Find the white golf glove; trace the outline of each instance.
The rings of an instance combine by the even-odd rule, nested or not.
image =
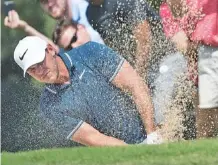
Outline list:
[[[153,132],[147,135],[147,139],[146,140],[147,144],[159,144],[163,143],[163,140],[160,134],[159,135],[156,131],[154,132]]]

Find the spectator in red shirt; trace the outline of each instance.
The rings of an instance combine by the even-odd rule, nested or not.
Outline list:
[[[192,52],[196,50],[198,58],[198,76],[199,98],[199,109],[196,115],[197,137],[208,136],[212,136],[214,128],[218,128],[218,0],[167,0],[160,6],[160,15],[162,18],[162,20],[164,31],[167,37],[171,39],[179,50],[183,52],[188,58],[190,62],[193,61]]]

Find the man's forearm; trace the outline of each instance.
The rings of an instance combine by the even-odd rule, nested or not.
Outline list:
[[[136,58],[136,62],[135,66],[137,71],[140,75],[140,76],[144,78],[145,74],[146,74],[146,70],[149,56],[150,47],[150,43],[146,42],[147,43],[139,43],[137,46]]]
[[[96,140],[89,141],[91,142],[86,145],[90,146],[124,146],[128,144],[123,141],[119,139],[112,137],[104,135],[100,136],[102,137],[94,137],[92,138]]]
[[[140,75],[142,77],[146,76],[145,75],[146,68],[148,59],[149,58],[149,54],[151,43],[151,33],[149,24],[146,20],[143,22],[138,24],[134,30],[133,33],[134,34],[137,46],[136,49],[136,63],[135,65],[136,69]]]
[[[119,146],[128,145],[125,142],[119,139],[105,135],[102,133],[101,133],[93,127],[87,123],[84,122],[80,127],[75,133],[72,138],[74,141],[82,144],[88,146]]]
[[[128,144],[123,141],[119,139],[112,137],[108,136],[98,132],[93,132],[95,133],[91,133],[87,135],[87,136],[83,134],[79,135],[75,135],[73,138],[73,140],[84,145],[89,146],[123,146]]]
[[[132,89],[132,93],[136,104],[147,132],[148,134],[155,131],[154,118],[154,112],[149,90],[147,86],[144,82],[142,78],[146,77],[146,72],[149,55],[149,53],[151,46],[151,31],[149,23],[145,20],[144,21],[138,24],[133,32],[136,39],[137,46],[136,57],[136,69],[138,73],[141,77],[141,79],[139,78]]]
[[[135,87],[134,86],[133,94],[134,100],[137,106],[139,112],[141,116],[143,122],[145,126],[147,134],[148,134],[155,131],[154,116],[154,110],[152,102],[150,95],[149,89],[148,88],[143,81]]]

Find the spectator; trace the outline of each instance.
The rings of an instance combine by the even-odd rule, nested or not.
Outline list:
[[[89,23],[85,15],[87,6],[88,6],[88,2],[84,0],[69,0],[71,1],[63,0],[48,0],[50,1],[45,0],[41,0],[41,1],[42,6],[46,11],[47,7],[51,10],[53,10],[53,8],[55,12],[51,16],[58,20],[69,18],[74,22],[84,25],[89,33],[91,40],[103,44],[104,42],[98,32],[93,29]],[[38,36],[46,41],[58,50],[58,47],[48,38],[39,32],[31,26],[25,21],[20,19],[18,14],[16,11],[12,10],[13,11],[9,11],[8,16],[5,17],[4,22],[5,26],[6,26],[13,29],[18,28],[24,30],[27,34],[35,36]],[[70,12],[69,13],[64,11],[62,7],[66,9],[64,5],[73,7],[68,10],[68,9],[66,10]],[[48,5],[45,5],[47,1]],[[53,6],[51,8],[50,4],[51,5]],[[60,11],[59,9],[60,6]],[[73,12],[73,17],[72,15]]]
[[[170,38],[174,42],[178,49],[184,53],[189,59],[189,61],[196,61],[193,58],[193,50],[197,51],[198,63],[198,73],[199,81],[198,79],[199,95],[199,109],[196,114],[197,137],[208,136],[212,136],[214,130],[218,128],[218,85],[218,70],[217,66],[218,60],[218,42],[217,38],[218,34],[218,27],[217,23],[218,19],[218,0],[208,0],[204,1],[200,0],[167,0],[160,6],[160,14],[162,18],[163,22],[164,29],[166,36]]]
[[[133,63],[141,74],[145,73],[145,67],[148,57],[147,57],[150,47],[151,35],[150,26],[148,21],[149,16],[153,20],[157,19],[157,16],[154,12],[148,5],[145,1],[125,0],[106,0],[102,1],[96,0],[89,3],[85,0],[40,0],[41,6],[49,15],[58,20],[63,19],[71,19],[75,22],[84,25],[87,29],[92,40],[93,41],[99,41],[94,39],[96,35],[96,31],[93,31],[93,28],[97,30],[102,36],[106,40],[106,44],[125,55],[128,61]],[[9,17],[6,17],[5,21],[5,25],[11,28],[15,28],[19,27],[25,30],[28,34],[33,35],[39,36],[45,39],[45,37],[30,26],[24,21],[19,19],[19,17],[13,11],[9,13]],[[95,5],[98,1],[101,5]],[[91,22],[92,26],[89,26]],[[113,42],[116,41],[117,43]]]
[[[62,134],[67,138],[88,146],[104,146],[134,144],[137,143],[156,144],[161,143],[161,136],[155,130],[153,115],[153,107],[149,95],[149,91],[142,79],[130,65],[126,60],[104,45],[93,42],[86,42],[89,40],[85,38],[86,43],[70,51],[63,53],[57,55],[53,47],[38,37],[27,37],[20,41],[15,50],[14,54],[14,58],[17,64],[26,72],[36,79],[41,82],[48,83],[45,88],[42,95],[40,107],[43,115],[53,122]],[[84,29],[82,26],[78,28],[78,39],[74,42],[82,41],[84,36],[79,33],[84,34]],[[124,92],[129,91],[133,97]],[[146,131],[148,135],[146,139]]]

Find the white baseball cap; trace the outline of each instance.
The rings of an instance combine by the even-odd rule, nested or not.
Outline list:
[[[36,36],[28,36],[19,41],[19,42],[15,49],[14,54],[14,59],[17,64],[23,69],[24,73],[24,76],[25,78],[25,74],[28,68],[33,65],[39,63],[43,61],[45,57],[45,49],[47,48],[47,44],[46,41],[45,41],[40,38]]]

